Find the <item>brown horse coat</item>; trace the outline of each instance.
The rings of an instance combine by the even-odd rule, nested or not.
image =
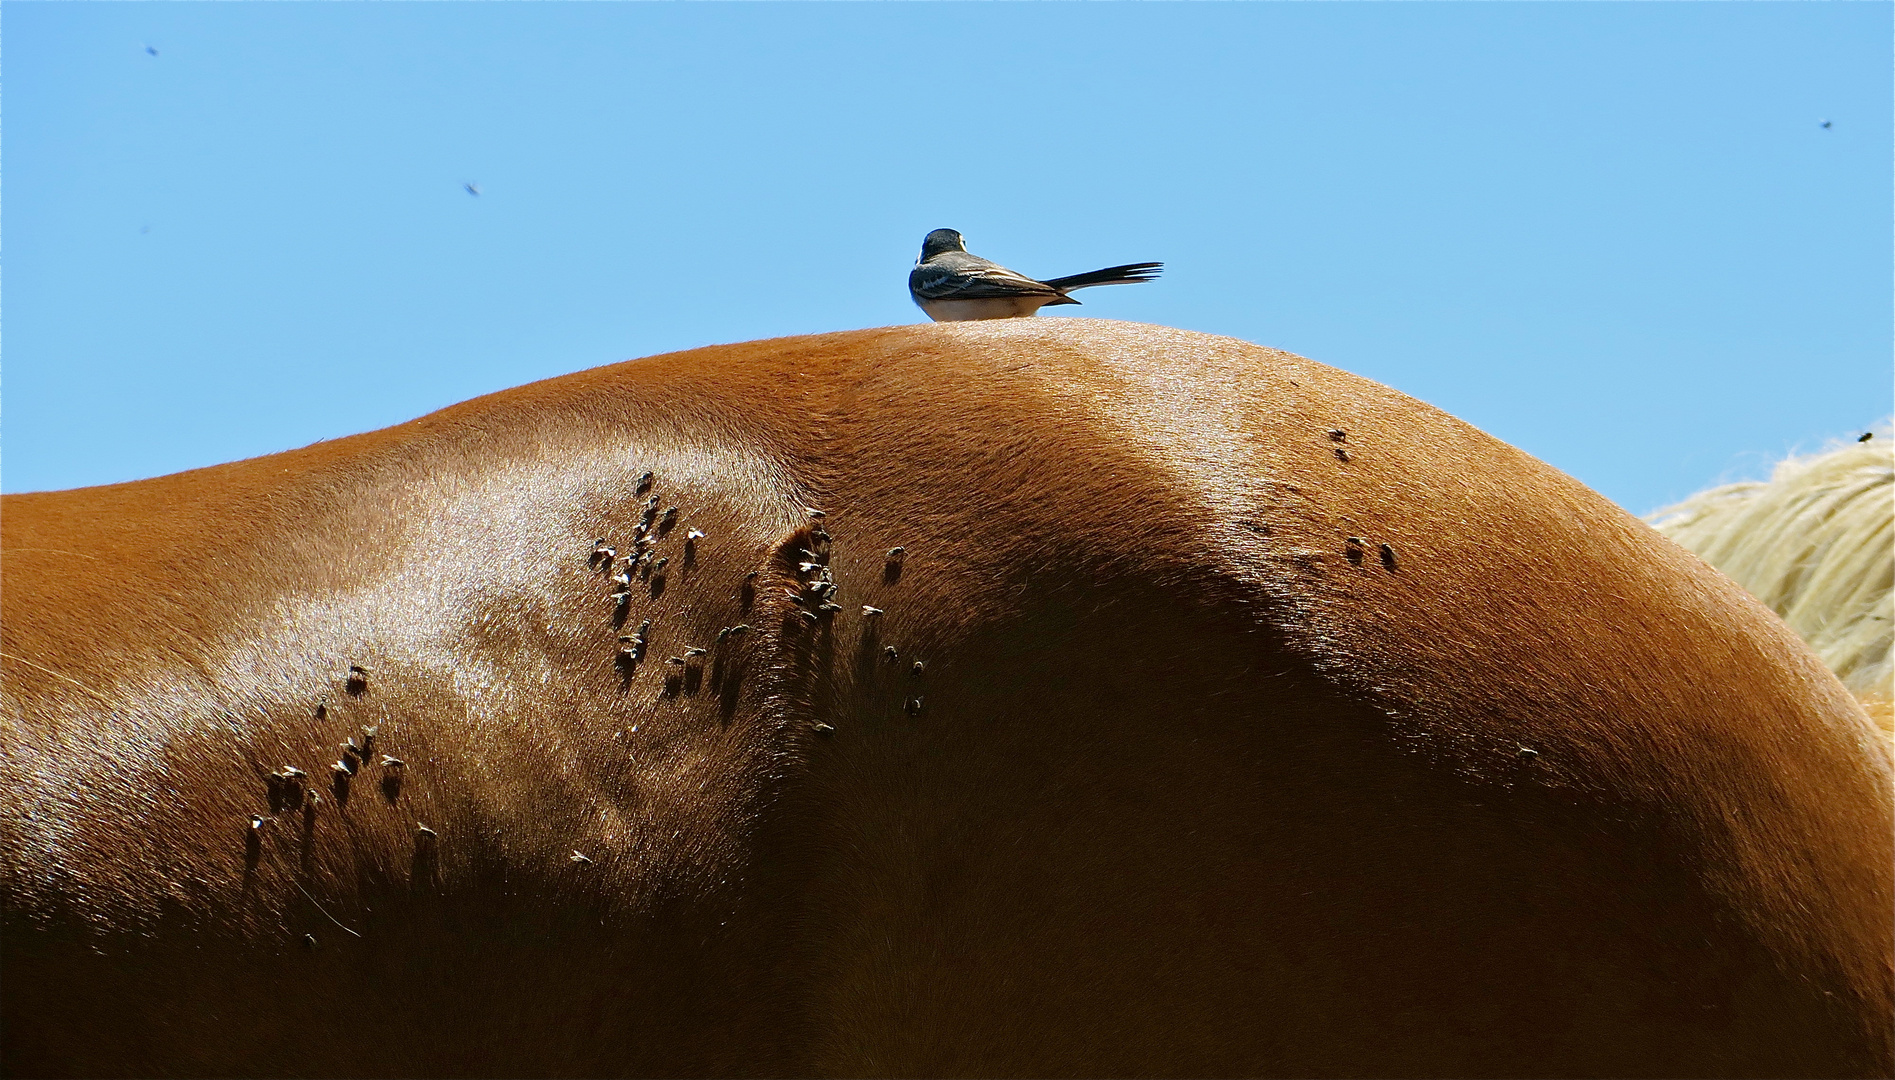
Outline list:
[[[816,1074],[1886,1076],[1892,1069],[1890,758],[1850,695],[1780,621],[1721,576],[1569,477],[1417,401],[1314,362],[1223,338],[1094,320],[1021,320],[897,328],[718,347],[601,368],[483,398],[383,431],[143,482],[5,498],[0,893],[4,898],[4,1069],[11,1074],[402,1075]],[[649,512],[652,559],[614,583]]]

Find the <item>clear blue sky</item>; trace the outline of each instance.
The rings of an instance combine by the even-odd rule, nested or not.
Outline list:
[[[1397,386],[1542,457],[1638,512],[1882,418],[1891,410],[1891,4],[652,5],[646,4],[8,4],[0,10],[4,47],[4,489],[20,491],[120,481],[250,456],[395,423],[469,397],[564,372],[698,344],[917,321],[904,281],[925,231],[951,225],[981,254],[1042,277],[1138,259],[1167,262],[1158,284],[1088,291],[1074,314],[1172,324],[1284,348]]]

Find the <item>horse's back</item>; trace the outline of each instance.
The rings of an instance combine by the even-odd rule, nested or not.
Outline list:
[[[6,1068],[21,1073],[967,1073],[1872,1075],[1890,1072],[1890,763],[1848,694],[1776,619],[1693,558],[1563,475],[1414,400],[1303,359],[1201,334],[1078,320],[1017,320],[761,342],[648,359],[525,387],[381,432],[150,482],[7,498],[5,620]]]

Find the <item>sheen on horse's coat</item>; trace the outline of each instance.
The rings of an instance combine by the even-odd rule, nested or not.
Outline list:
[[[1742,482],[1713,487],[1648,516],[1655,528],[1708,561],[1782,616],[1855,694],[1887,733],[1895,726],[1895,449],[1886,423],[1878,440],[1870,436],[1778,462],[1768,482]]]
[[[1285,353],[1178,330],[1083,320],[1020,320],[896,328],[710,348],[601,368],[480,399],[383,431],[143,482],[5,498],[0,890],[5,900],[2,1068],[16,1075],[1022,1075],[1887,1076],[1892,1068],[1890,755],[1849,693],[1778,618],[1711,569],[1560,472],[1392,390]]]

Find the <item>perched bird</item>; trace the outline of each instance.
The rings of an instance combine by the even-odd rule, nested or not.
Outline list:
[[[1097,285],[1146,282],[1155,277],[1163,265],[1157,262],[1128,264],[1045,281],[1035,280],[967,252],[961,234],[945,227],[928,233],[909,281],[911,297],[933,321],[962,321],[1031,316],[1042,306],[1080,303],[1067,294],[1073,290]]]

